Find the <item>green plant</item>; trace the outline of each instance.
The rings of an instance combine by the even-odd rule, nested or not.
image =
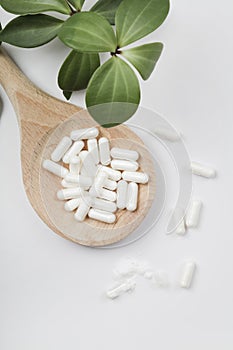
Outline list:
[[[86,97],[86,105],[93,117],[106,126],[110,126],[122,123],[133,115],[140,102],[140,86],[135,72],[135,68],[144,80],[149,78],[161,54],[163,47],[162,43],[151,43],[131,48],[124,48],[133,43],[157,29],[164,22],[169,10],[169,0],[98,0],[90,10],[82,12],[82,7],[85,0],[0,0],[0,5],[8,12],[19,15],[7,24],[0,32],[0,41],[24,48],[30,48],[44,45],[57,37],[72,50],[62,65],[58,75],[58,83],[66,98],[70,99],[72,92],[87,88]],[[121,102],[133,106],[120,114],[113,102]],[[58,12],[70,17],[63,20],[43,13],[50,11]],[[108,104],[107,112],[101,115],[91,106]],[[111,58],[101,65],[99,55],[103,52],[109,52]],[[111,25],[115,25],[115,29]]]

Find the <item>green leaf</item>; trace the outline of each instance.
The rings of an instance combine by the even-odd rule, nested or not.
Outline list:
[[[169,11],[169,0],[126,0],[121,3],[116,13],[116,27],[118,46],[121,47],[125,46],[147,35],[152,32],[162,24],[166,17]]]
[[[128,64],[118,57],[113,56],[113,57],[96,70],[88,85],[86,96],[86,104],[91,115],[99,124],[105,127],[114,126],[122,123],[130,118],[134,114],[138,107],[140,100],[140,89],[138,80],[135,74]]]
[[[116,11],[122,1],[123,0],[100,0],[89,10],[95,12],[103,16],[113,25],[115,24],[115,17]]]
[[[58,80],[59,87],[63,90],[68,91],[74,91],[81,90],[86,88],[91,77],[100,64],[99,54],[80,53],[73,50],[66,59],[61,68],[59,73]]]
[[[79,11],[81,10],[83,5],[85,1],[86,0],[68,0],[70,4],[74,6],[75,9]]]
[[[113,30],[111,26],[107,20],[103,17],[93,12],[81,12],[74,15],[64,23],[58,34],[59,38],[68,46],[78,51],[83,52],[102,52],[115,51],[116,47],[116,38]]]
[[[32,15],[21,16],[14,19],[10,22],[7,25],[0,33],[0,40],[7,43],[20,47],[29,48],[40,46],[50,41],[56,37],[57,33],[63,22],[56,18],[46,15],[42,14]]]
[[[11,13],[24,15],[22,14],[32,14],[49,11],[54,11],[59,12],[65,14],[70,14],[70,9],[66,1],[67,0],[0,0],[0,5],[7,11]]]
[[[68,100],[71,98],[72,94],[72,92],[70,91],[63,91],[63,93],[64,97]]]
[[[121,52],[124,57],[136,68],[144,80],[147,80],[150,76],[153,71],[155,66],[157,62],[158,61],[163,49],[163,44],[161,43],[153,43],[149,44],[146,44],[141,46],[126,50],[124,50]]]

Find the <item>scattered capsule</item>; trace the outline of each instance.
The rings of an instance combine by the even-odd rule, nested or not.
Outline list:
[[[130,182],[135,182],[140,184],[144,184],[148,183],[149,179],[148,175],[145,173],[133,171],[124,171],[122,174],[123,181],[124,180]]]
[[[99,147],[100,161],[102,165],[109,165],[111,161],[110,152],[110,148],[108,139],[104,137],[102,137],[101,139],[100,137],[98,144],[99,142]]]
[[[57,162],[59,162],[70,147],[72,143],[72,140],[68,137],[66,136],[62,138],[62,139],[57,146],[53,152],[52,151],[51,157],[52,161]]]
[[[67,188],[72,188],[77,187],[77,184],[73,183],[71,183],[67,182],[64,178],[61,182],[62,187]]]
[[[158,126],[154,131],[155,134],[161,138],[169,141],[174,142],[179,141],[181,138],[181,134],[175,131],[174,129],[163,126]]]
[[[117,186],[117,182],[109,179],[107,178],[103,185],[103,187],[107,189],[112,191],[116,190]]]
[[[84,167],[85,170],[88,176],[95,177],[97,169],[97,168],[91,155],[88,151],[81,151],[79,155],[80,158],[82,162],[82,168]]]
[[[91,154],[94,160],[95,164],[98,164],[99,162],[99,152],[97,139],[91,139],[87,141],[87,144],[88,150]]]
[[[68,173],[65,178],[65,180],[69,183],[73,183],[79,185],[77,186],[86,187],[90,187],[92,185],[92,181],[93,182],[91,177],[81,176],[83,175],[78,175],[70,173]]]
[[[117,187],[117,208],[120,209],[125,209],[127,204],[127,195],[128,183],[126,181],[122,180],[118,182]]]
[[[110,299],[114,299],[118,297],[122,294],[126,292],[132,291],[135,289],[136,285],[136,281],[133,279],[129,279],[125,281],[120,283],[120,284],[112,288],[106,292],[106,297]]]
[[[108,201],[103,199],[97,198],[93,198],[91,206],[96,209],[97,209],[113,213],[116,212],[117,208],[116,203]]]
[[[88,198],[84,198],[86,199],[82,199],[80,204],[74,216],[77,221],[82,222],[84,221],[90,209],[90,204],[91,204]]]
[[[103,188],[100,195],[99,196],[99,197],[112,202],[116,201],[116,193]]]
[[[204,177],[208,178],[212,178],[216,177],[216,170],[207,166],[201,164],[196,162],[191,162],[191,169],[193,174]]]
[[[115,147],[111,149],[111,154],[112,158],[120,159],[122,160],[137,161],[139,157],[139,155],[137,151],[125,149],[117,148]]]
[[[202,202],[199,200],[193,200],[190,206],[186,216],[186,226],[189,227],[197,227],[199,222],[200,215],[202,206]]]
[[[68,169],[50,160],[44,160],[43,163],[43,168],[55,175],[59,177],[63,178],[67,175],[68,171]]]
[[[72,199],[80,197],[83,193],[83,189],[79,188],[81,187],[76,187],[74,188],[68,188],[60,190],[57,193],[57,198],[60,200],[65,200]]]
[[[131,211],[135,211],[137,209],[138,193],[138,185],[136,183],[132,182],[128,184],[127,195],[127,204],[126,206],[127,210]]]
[[[114,170],[129,171],[136,172],[136,171],[138,168],[139,167],[137,162],[128,161],[126,160],[115,159],[111,161],[111,166]]]
[[[88,213],[89,218],[106,223],[111,224],[115,222],[116,221],[116,217],[115,214],[106,211],[94,209],[92,207]]]
[[[99,133],[98,129],[96,128],[88,128],[84,129],[81,129],[72,131],[70,135],[70,138],[75,141],[81,140],[92,139],[97,137]]]
[[[70,148],[65,154],[63,157],[63,162],[67,164],[69,164],[74,157],[77,156],[84,147],[84,142],[82,141],[77,141],[73,143],[73,144]]]
[[[116,170],[110,168],[105,166],[101,166],[101,170],[102,170],[107,173],[109,179],[113,180],[114,181],[119,181],[121,179],[121,175],[122,176],[120,171]]]
[[[79,156],[76,156],[72,158],[71,161],[69,165],[69,169],[70,173],[77,174],[79,174],[81,167],[81,160]]]
[[[191,262],[186,262],[184,265],[180,282],[180,286],[183,288],[190,288],[194,275],[196,268],[196,264],[194,262],[190,261]]]
[[[79,198],[72,199],[66,202],[64,206],[65,210],[69,212],[71,212],[78,208],[81,203],[82,199],[81,197],[77,197]]]

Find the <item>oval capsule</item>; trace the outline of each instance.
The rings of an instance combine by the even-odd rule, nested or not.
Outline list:
[[[45,169],[55,175],[59,177],[64,178],[68,173],[68,169],[50,160],[44,160],[42,165],[44,169]]]
[[[87,141],[87,144],[88,150],[91,154],[94,160],[95,164],[98,164],[99,162],[99,154],[98,143],[96,139],[91,139]]]
[[[81,129],[72,131],[70,135],[70,138],[75,141],[81,140],[92,139],[97,137],[99,133],[99,130],[96,128],[84,128],[86,129]]]
[[[102,165],[109,165],[111,161],[110,150],[109,142],[107,138],[103,137],[101,138],[100,138],[98,143],[99,145],[99,149],[100,161]]]
[[[103,199],[97,198],[93,198],[91,206],[96,209],[103,210],[103,211],[112,212],[112,213],[116,212],[117,208],[116,203],[108,201]]]
[[[76,188],[66,188],[58,191],[57,193],[57,197],[59,200],[63,200],[72,199],[79,197],[83,194],[83,190],[79,187],[74,187]]]
[[[124,180],[130,182],[135,182],[140,184],[144,184],[148,183],[149,179],[149,177],[146,173],[138,172],[135,171],[135,172],[124,171],[122,174],[123,181]]]
[[[186,226],[189,227],[197,227],[199,222],[201,210],[202,208],[202,202],[199,200],[193,200],[188,210],[186,217]]]
[[[131,211],[135,211],[137,209],[138,193],[138,185],[136,183],[132,182],[128,184],[127,197],[127,204],[126,206],[127,210]]]
[[[69,212],[71,212],[78,208],[81,203],[82,199],[81,197],[73,199],[72,199],[66,202],[64,206],[65,210]]]
[[[122,176],[120,171],[116,170],[113,169],[105,166],[101,166],[100,169],[107,173],[109,179],[113,180],[114,181],[118,181],[121,179],[121,175]]]
[[[92,207],[88,213],[89,218],[99,221],[109,224],[111,224],[115,222],[116,220],[116,216],[112,213],[101,210],[93,209]]]
[[[70,148],[65,154],[63,157],[63,162],[67,164],[69,164],[72,160],[73,158],[77,156],[84,147],[84,142],[82,141],[77,141],[73,143],[73,144]]]
[[[118,209],[125,209],[127,204],[127,193],[128,185],[126,181],[122,180],[118,182],[117,187],[117,205]]]
[[[215,169],[209,167],[196,162],[191,162],[191,169],[193,174],[204,177],[209,178],[214,178],[216,176],[216,172]]]
[[[190,288],[194,275],[194,273],[196,269],[196,264],[194,262],[190,261],[191,262],[186,262],[184,265],[180,282],[180,286],[183,288]]]
[[[115,147],[111,149],[111,154],[112,158],[120,159],[122,160],[137,161],[139,157],[139,156],[138,152],[133,150],[123,149]]]
[[[70,147],[72,144],[72,140],[68,137],[66,136],[62,138],[62,139],[57,146],[53,152],[52,151],[51,157],[52,161],[57,162],[59,162]]]
[[[135,162],[124,160],[115,159],[111,161],[111,166],[114,170],[129,171],[136,171],[138,168],[139,167],[137,162]]]

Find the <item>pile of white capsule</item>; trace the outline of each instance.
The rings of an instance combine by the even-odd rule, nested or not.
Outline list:
[[[75,211],[74,218],[80,222],[84,221],[86,217],[109,224],[116,223],[116,211],[125,209],[132,212],[136,210],[138,205],[138,184],[147,184],[149,179],[147,174],[139,171],[139,156],[138,152],[134,150],[111,147],[108,139],[102,136],[98,140],[99,131],[96,127],[87,129],[81,129],[72,131],[69,137],[67,136],[63,137],[51,154],[51,159],[43,160],[43,168],[57,176],[62,178],[61,184],[63,188],[57,192],[57,199],[66,201],[64,207],[66,211],[70,212]]]

